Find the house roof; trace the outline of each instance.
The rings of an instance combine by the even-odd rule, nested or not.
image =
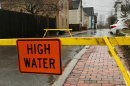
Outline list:
[[[83,12],[85,16],[88,16],[84,11]]]
[[[94,11],[93,7],[86,7],[84,8],[83,9],[83,10],[85,13],[86,14],[89,16],[94,16]]]
[[[95,16],[98,16],[98,13],[94,13]]]

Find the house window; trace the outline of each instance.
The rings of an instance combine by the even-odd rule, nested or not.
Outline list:
[[[1,0],[0,1],[0,10],[1,8]]]

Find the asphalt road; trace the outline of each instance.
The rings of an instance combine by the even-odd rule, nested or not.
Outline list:
[[[16,46],[0,46],[0,86],[50,86],[58,77],[59,76],[50,75],[46,75],[30,74],[23,74],[19,73],[18,67],[18,63],[17,56]],[[65,67],[71,60],[84,46],[62,46],[62,56],[63,68],[65,68]],[[109,37],[112,35],[108,34],[108,30],[104,29],[106,30],[98,30],[97,29],[97,34],[94,33],[95,31],[88,30],[87,32],[77,34],[77,35],[74,36],[76,37],[90,37],[96,35],[94,36],[98,37],[96,36],[101,37],[107,34]],[[64,35],[60,36],[63,37],[63,36]]]

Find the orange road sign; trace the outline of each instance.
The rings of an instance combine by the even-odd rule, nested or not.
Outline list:
[[[62,61],[61,48],[61,44],[60,39],[18,39],[17,42],[17,50],[18,60],[19,70],[21,73],[25,73],[40,74],[59,75],[61,75],[63,71],[62,70]]]

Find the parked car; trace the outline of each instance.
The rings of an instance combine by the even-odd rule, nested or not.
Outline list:
[[[110,25],[111,30],[109,31],[111,35],[112,34],[116,34],[116,31],[119,30],[125,29],[128,28],[125,23],[126,20],[129,20],[126,18],[122,18],[118,20],[114,23],[116,24]]]
[[[57,35],[62,35],[67,32],[63,30],[59,30],[58,32],[57,30]]]

